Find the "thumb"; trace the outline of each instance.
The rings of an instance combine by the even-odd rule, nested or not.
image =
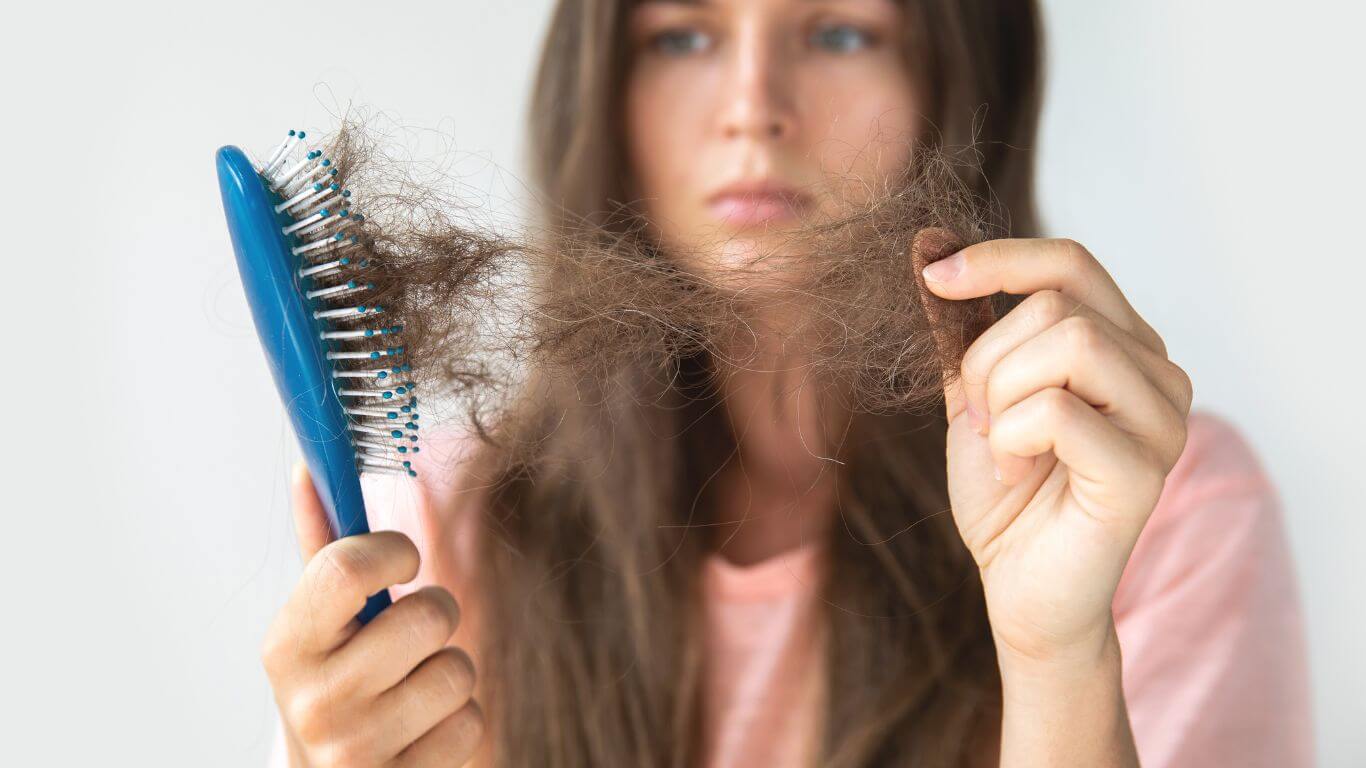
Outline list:
[[[306,465],[300,461],[295,463],[292,472],[290,493],[292,510],[302,559],[306,564],[321,549],[334,539],[328,518],[313,483]]]
[[[930,291],[923,275],[924,268],[930,264],[948,257],[965,247],[965,243],[950,231],[942,228],[930,227],[919,231],[912,240],[911,259],[921,300],[934,337],[943,380],[946,408],[946,421],[951,422],[966,409],[967,402],[961,380],[961,369],[963,357],[969,345],[995,321],[989,297],[959,300],[944,299]]]

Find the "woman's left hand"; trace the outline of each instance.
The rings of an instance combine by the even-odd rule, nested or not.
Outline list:
[[[1030,295],[981,335],[965,352],[961,378],[946,389],[948,486],[957,527],[980,568],[998,652],[1029,660],[1085,659],[1100,653],[1113,636],[1112,600],[1132,548],[1158,500],[1167,475],[1184,449],[1193,386],[1185,371],[1168,360],[1164,341],[1132,308],[1108,273],[1087,250],[1071,240],[1019,239],[981,242],[927,268],[926,286],[943,299],[969,299],[1001,292]]]

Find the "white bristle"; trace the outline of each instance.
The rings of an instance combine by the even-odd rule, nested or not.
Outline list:
[[[363,279],[364,249],[358,245],[363,217],[353,213],[353,203],[334,162],[320,151],[306,149],[304,132],[290,131],[258,171],[274,196],[274,212],[288,218],[279,227],[296,259],[295,274],[299,289],[309,303],[332,370],[335,393],[343,401],[359,469],[368,472],[412,474],[411,455],[418,452],[419,412],[400,339],[400,327],[382,324],[383,308],[365,300],[374,287]],[[299,160],[293,155],[303,147],[306,156]]]
[[[385,419],[389,419],[389,414],[395,412],[370,408],[356,407],[350,407],[346,409],[348,413],[359,416],[364,416]]]
[[[306,160],[301,161],[283,173],[279,174],[275,182],[280,190],[284,190],[295,182],[296,175],[305,168],[312,166],[316,168],[316,164],[311,160]],[[293,190],[289,191],[292,195]]]
[[[319,211],[311,215],[288,226],[282,228],[282,233],[286,235],[290,235],[303,228],[323,219],[329,212],[323,211]]]
[[[309,291],[306,292],[307,298],[312,299],[331,296],[349,291],[353,292],[362,288],[354,283],[347,283]]]
[[[307,277],[331,272],[337,270],[346,265],[345,261],[340,259],[300,269],[298,273],[300,277]]]
[[[333,376],[337,378],[360,378],[381,379],[386,378],[391,373],[395,372],[400,369],[358,369],[347,371],[334,371]]]
[[[324,256],[333,250],[339,250],[352,243],[350,239],[338,232],[329,237],[314,240],[306,245],[294,247],[291,252],[295,255],[312,254],[313,258]]]
[[[361,305],[350,307],[315,311],[313,315],[315,319],[323,320],[337,318],[352,318],[363,315],[378,313],[378,308]]]
[[[300,135],[295,131],[291,130],[284,141],[278,146],[264,166],[262,172],[263,175],[269,175],[281,160],[287,158],[289,153],[300,139]]]
[[[369,351],[329,351],[327,354],[328,359],[336,360],[357,359],[375,359],[379,357],[386,357],[398,354],[390,350],[371,350]]]
[[[285,201],[275,206],[275,213],[281,213],[287,209],[291,208],[312,196],[318,194],[323,194],[323,191],[315,191],[311,188],[302,191]]]

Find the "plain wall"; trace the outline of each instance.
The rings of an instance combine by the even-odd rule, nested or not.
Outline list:
[[[5,173],[3,191],[9,367],[3,394],[16,409],[15,430],[5,443],[0,500],[12,528],[0,563],[12,609],[0,635],[8,732],[0,763],[30,765],[260,765],[273,728],[272,704],[257,652],[264,629],[300,570],[283,488],[293,444],[246,315],[221,214],[212,158],[221,143],[267,151],[288,127],[327,129],[347,102],[381,111],[448,153],[472,197],[499,211],[518,196],[524,98],[549,5],[547,0],[489,3],[449,0],[439,3],[244,3],[215,7],[183,3],[49,4],[8,9],[0,35]],[[1052,77],[1039,154],[1042,208],[1050,232],[1079,239],[1098,255],[1194,379],[1198,404],[1234,419],[1256,446],[1281,489],[1308,615],[1322,765],[1366,765],[1362,600],[1366,507],[1361,500],[1363,347],[1356,298],[1363,280],[1361,97],[1363,11],[1329,0],[1283,5],[1232,2],[1114,4],[1047,1]]]

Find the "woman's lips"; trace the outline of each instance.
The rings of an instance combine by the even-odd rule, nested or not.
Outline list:
[[[765,181],[759,181],[730,185],[711,196],[707,202],[708,208],[714,217],[727,226],[741,228],[777,223],[784,223],[797,220],[807,203],[805,196],[790,187]]]

